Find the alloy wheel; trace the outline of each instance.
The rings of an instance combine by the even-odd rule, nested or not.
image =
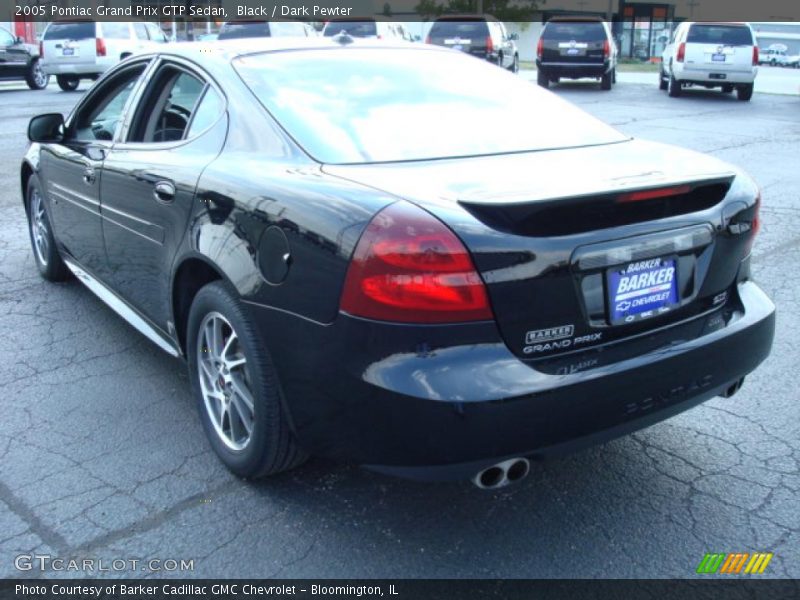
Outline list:
[[[255,401],[251,386],[251,380],[243,347],[237,334],[230,323],[221,313],[212,312],[207,314],[201,323],[197,343],[197,373],[206,411],[213,427],[222,442],[231,450],[242,451],[251,440],[255,423]]]
[[[36,60],[33,67],[33,78],[35,83],[39,88],[43,88],[47,85],[49,76],[44,73],[40,61]]]
[[[47,266],[49,253],[49,232],[47,219],[42,198],[38,190],[34,190],[31,195],[30,218],[30,227],[37,259],[42,266]]]

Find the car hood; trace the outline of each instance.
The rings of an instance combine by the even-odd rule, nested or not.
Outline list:
[[[603,145],[481,157],[398,163],[346,165],[324,165],[323,170],[329,174],[376,188],[430,207],[451,205],[456,202],[484,204],[524,203],[637,189],[735,175],[735,168],[711,156],[663,144],[638,140],[626,141]]]

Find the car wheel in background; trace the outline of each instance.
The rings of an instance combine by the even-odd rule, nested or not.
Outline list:
[[[49,281],[65,281],[71,277],[71,273],[64,263],[59,253],[47,213],[46,203],[42,194],[42,189],[36,175],[32,175],[28,182],[26,196],[26,205],[31,243],[35,262],[42,277]]]
[[[607,91],[611,90],[612,86],[613,76],[613,70],[608,72],[604,73],[601,79],[601,85],[600,83],[601,90]]]
[[[748,84],[746,85],[742,85],[737,87],[737,99],[741,101],[749,101],[752,96],[754,88],[754,84]]]
[[[722,92],[726,94],[731,94],[734,90],[734,85],[732,84],[726,84],[722,86]]]
[[[203,426],[216,454],[231,471],[242,477],[251,478],[275,474],[296,467],[306,459],[306,454],[299,449],[289,428],[276,372],[265,346],[245,308],[236,295],[225,283],[218,281],[207,285],[198,292],[191,306],[188,322],[186,351],[191,382]]]
[[[25,78],[26,83],[31,90],[40,90],[46,88],[49,82],[49,75],[45,74],[41,67],[40,58],[34,58],[29,66],[29,68]]]
[[[659,72],[659,89],[665,92],[668,88],[668,81],[667,76],[662,69]]]
[[[78,77],[74,76],[57,75],[56,77],[59,87],[64,91],[73,91],[77,89],[81,80]]]
[[[537,82],[540,87],[548,88],[550,83],[548,78],[541,69],[537,71]]]
[[[515,54],[513,59],[512,64],[509,68],[509,70],[513,73],[518,73],[519,69],[519,56]]]
[[[675,79],[674,75],[670,74],[668,82],[668,95],[671,97],[679,97],[682,91],[680,82]]]

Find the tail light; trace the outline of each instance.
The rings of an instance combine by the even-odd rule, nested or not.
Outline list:
[[[488,55],[494,51],[494,46],[493,41],[491,36],[487,36],[486,39],[486,51]]]
[[[685,49],[686,45],[685,43],[681,43],[678,48],[676,60],[678,61],[676,62],[684,62],[685,56]]]
[[[610,57],[611,52],[610,48],[610,44],[608,40],[604,40],[603,45],[603,52],[604,58],[606,58]]]
[[[538,41],[537,48],[537,57],[541,59],[543,55],[544,45],[544,41],[541,37]]]
[[[625,193],[618,196],[615,202],[622,203],[636,202],[681,195],[691,192],[691,185],[682,185],[662,188],[648,189]]]
[[[760,215],[761,195],[759,192],[753,211],[753,217],[751,223],[751,228],[747,242],[744,249],[743,256],[745,258],[750,255],[756,238],[760,228]]]
[[[39,44],[39,57],[40,59],[44,58],[44,50],[43,41],[40,41]]]
[[[754,45],[753,50],[752,65],[756,67],[759,63],[759,47]]]
[[[107,55],[107,49],[103,38],[96,38],[96,56],[101,57]]]
[[[398,202],[384,209],[373,218],[358,243],[346,276],[341,301],[341,310],[352,315],[386,321],[420,323],[447,323],[486,320],[493,318],[484,284],[477,272],[467,250],[455,234],[436,218],[420,208],[405,202]]]

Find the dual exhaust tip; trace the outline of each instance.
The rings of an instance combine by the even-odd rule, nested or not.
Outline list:
[[[472,479],[473,484],[479,488],[489,490],[501,488],[520,481],[527,477],[530,471],[530,461],[525,458],[512,458],[488,467],[478,472]]]

